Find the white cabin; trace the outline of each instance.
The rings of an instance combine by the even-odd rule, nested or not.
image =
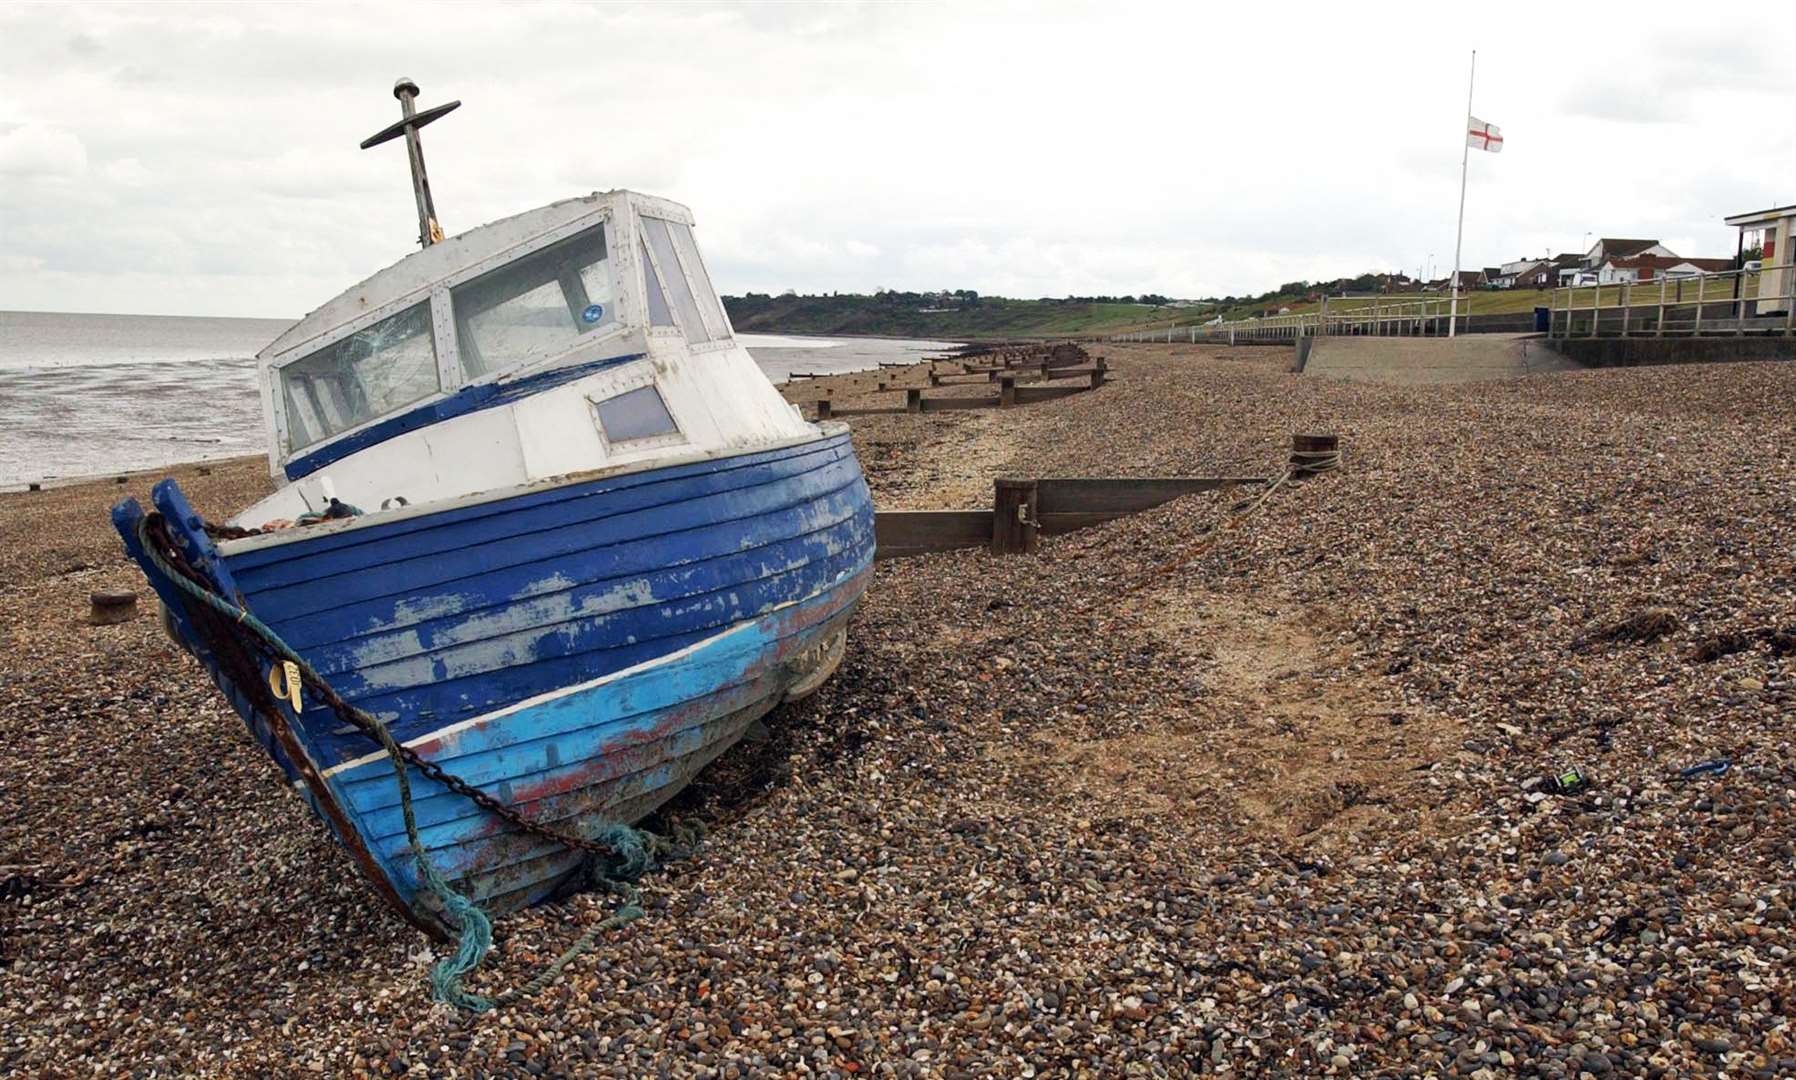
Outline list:
[[[736,339],[696,248],[690,211],[669,201],[622,190],[567,200],[476,228],[419,250],[335,298],[285,332],[257,356],[272,473],[289,483],[232,520],[245,528],[323,511],[334,497],[371,514],[603,470],[639,468],[778,444],[818,433],[778,392]]]

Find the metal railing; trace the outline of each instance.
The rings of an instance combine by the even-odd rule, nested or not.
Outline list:
[[[1239,343],[1293,341],[1305,336],[1435,336],[1447,334],[1451,299],[1446,297],[1411,300],[1390,300],[1374,297],[1324,297],[1318,311],[1259,317],[1113,335],[1109,340],[1119,342]],[[1461,320],[1466,319],[1466,299],[1461,297]]]
[[[1796,331],[1796,275],[1790,263],[1755,270],[1747,269],[1637,281],[1555,288],[1552,300],[1549,333],[1554,338],[1613,336],[1720,336],[1762,333],[1789,335]]]

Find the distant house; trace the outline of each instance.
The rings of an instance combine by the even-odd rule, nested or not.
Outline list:
[[[1494,274],[1487,270],[1487,277],[1491,278],[1491,284],[1498,288],[1510,288],[1515,286],[1520,275],[1537,267],[1543,260],[1530,258],[1513,261],[1501,265]]]
[[[1518,286],[1524,277],[1537,273],[1541,267],[1547,260],[1539,258],[1527,258],[1503,264],[1493,278],[1492,283],[1494,287],[1506,289]]]
[[[1594,271],[1610,258],[1630,258],[1644,255],[1675,256],[1673,252],[1657,240],[1602,238],[1583,256],[1582,264],[1584,269]]]
[[[1574,271],[1581,265],[1582,257],[1575,253],[1564,253],[1551,258],[1525,281],[1517,283],[1540,288],[1551,287],[1560,284],[1566,271]]]
[[[1596,270],[1596,283],[1605,284],[1682,278],[1734,269],[1733,259],[1723,258],[1688,258],[1647,254],[1630,257],[1616,257],[1605,260]]]
[[[1491,284],[1498,288],[1545,288],[1560,285],[1560,270],[1567,268],[1575,268],[1581,265],[1582,257],[1576,254],[1563,254],[1558,256],[1523,259],[1504,264]]]
[[[1656,240],[1604,238],[1575,261],[1558,267],[1559,285],[1579,286],[1598,284],[1600,267],[1609,259],[1632,257],[1647,254],[1671,256],[1675,254]]]

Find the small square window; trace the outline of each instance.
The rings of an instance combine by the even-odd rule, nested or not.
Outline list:
[[[641,387],[592,404],[596,418],[607,441],[612,444],[679,435],[679,430],[657,389],[653,385]]]

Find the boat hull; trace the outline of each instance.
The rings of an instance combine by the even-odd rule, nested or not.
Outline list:
[[[351,702],[379,718],[411,751],[535,821],[587,836],[651,813],[788,694],[806,692],[840,655],[839,639],[872,571],[873,517],[869,494],[844,430],[831,428],[817,438],[765,450],[586,480],[577,478],[451,507],[213,547],[172,481],[158,487],[155,500],[175,541],[221,592],[239,599]],[[390,902],[427,930],[442,926],[407,841],[394,766],[378,745],[307,695],[297,713],[213,657],[188,605],[137,545],[135,503],[114,510],[121,534],[172,611],[174,631],[210,672],[254,734]],[[542,901],[579,878],[585,856],[510,823],[411,768],[409,778],[419,833],[433,866],[458,890],[494,915]]]

